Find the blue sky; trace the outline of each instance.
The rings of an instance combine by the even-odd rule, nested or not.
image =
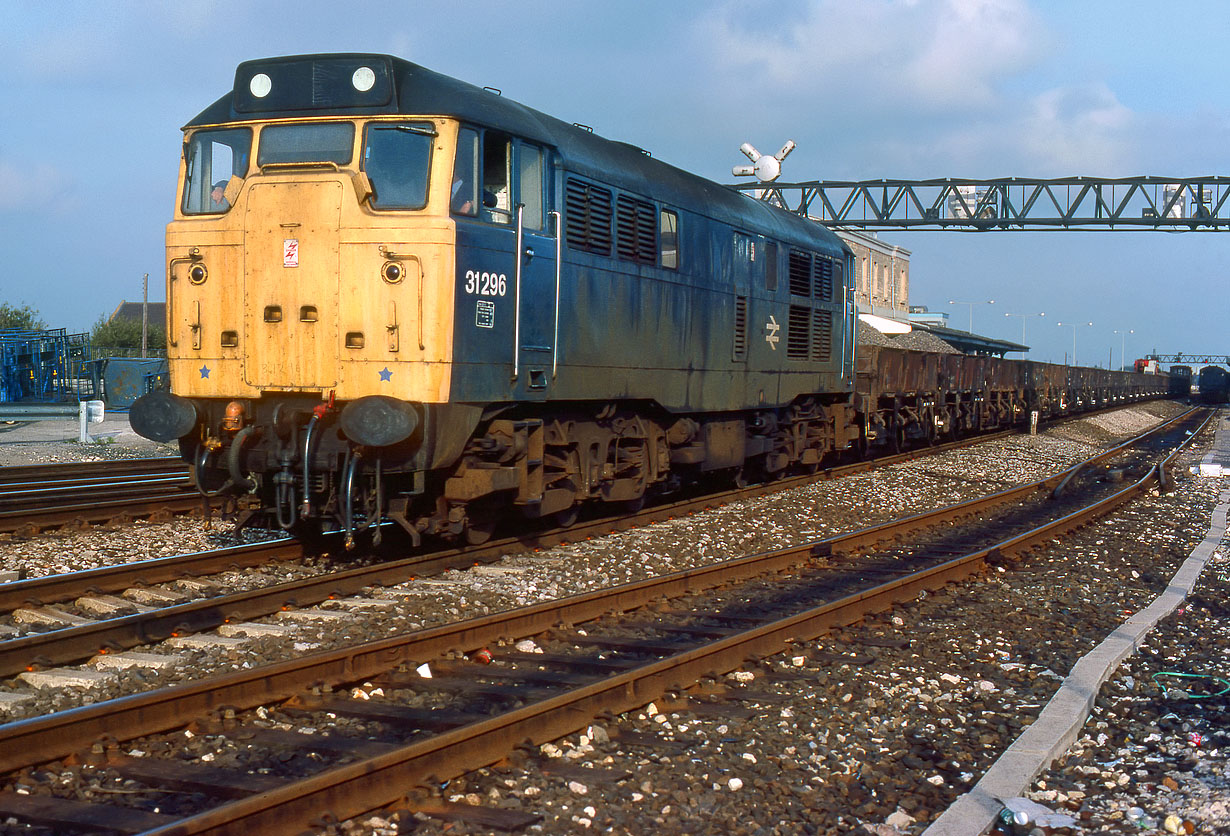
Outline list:
[[[35,306],[49,325],[83,331],[122,300],[140,300],[142,274],[150,273],[151,299],[163,299],[163,233],[172,211],[181,126],[230,88],[236,63],[253,58],[308,52],[389,52],[476,84],[501,88],[505,96],[648,149],[658,158],[726,183],[745,140],[770,153],[792,138],[799,146],[786,162],[783,180],[1088,175],[1192,176],[1227,173],[1230,88],[1221,54],[1230,24],[1230,4],[1215,2],[960,0],[826,0],[710,2],[538,0],[454,2],[33,2],[0,1],[0,210],[0,300]],[[1120,332],[1132,329],[1126,352],[1230,352],[1226,331],[1226,244],[1218,233],[884,233],[913,252],[911,302],[951,311],[955,327],[967,327],[970,309],[947,300],[996,299],[972,310],[975,331],[1019,341],[1022,320],[1004,313],[1047,313],[1027,321],[1026,339],[1039,359],[1061,361],[1072,352],[1073,330],[1056,321],[1094,322],[1076,330],[1077,359],[1083,363],[1119,362]]]

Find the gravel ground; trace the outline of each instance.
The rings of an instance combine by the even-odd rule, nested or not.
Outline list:
[[[532,768],[523,773],[485,771],[442,788],[444,798],[530,810],[544,816],[533,832],[714,833],[916,832],[965,789],[1040,708],[1074,660],[1155,595],[1204,532],[1221,481],[1182,473],[1177,492],[1137,503],[1111,520],[1088,527],[1071,543],[976,584],[955,587],[799,649],[800,658],[775,658],[727,679],[753,716],[718,719],[653,707],[541,749],[541,759],[631,773],[621,782],[565,780]],[[379,593],[404,603],[383,613],[333,626],[297,624],[288,636],[260,638],[229,652],[175,649],[182,662],[165,670],[132,669],[89,691],[44,693],[15,707],[11,717],[28,716],[301,653],[476,615],[833,534],[1042,477],[1180,409],[1165,401],[1086,420],[1034,437],[1021,436],[874,472],[739,503],[626,533],[508,559],[491,568],[419,581]],[[1216,672],[1226,643],[1204,640],[1219,633],[1225,590],[1209,589],[1148,645],[1163,656],[1134,656],[1107,688],[1086,741],[1036,787],[1036,801],[1083,816],[1082,827],[1141,832],[1141,823],[1163,826],[1171,813],[1205,833],[1230,824],[1217,724],[1224,701],[1167,698],[1151,678],[1155,666]],[[203,548],[220,536],[197,520],[185,520],[0,541],[0,560],[34,574]],[[348,823],[339,830],[358,833],[486,833],[487,829],[461,823],[446,825],[402,814]],[[630,729],[663,741],[660,748],[621,747],[619,733]],[[101,446],[116,456],[141,454],[119,443]],[[40,443],[23,443],[22,455],[41,456]],[[1192,730],[1205,735],[1198,749],[1185,736]],[[28,692],[28,685],[8,682],[0,690]],[[1127,810],[1135,805],[1143,811],[1134,824]],[[72,453],[56,441],[56,455]]]

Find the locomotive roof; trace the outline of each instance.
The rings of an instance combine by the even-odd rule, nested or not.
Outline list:
[[[479,87],[386,54],[319,54],[265,58],[239,64],[233,89],[191,120],[185,128],[254,119],[289,118],[325,115],[371,115],[395,113],[450,116],[555,147],[565,169],[597,181],[778,238],[833,250],[846,250],[844,243],[827,228],[654,158],[635,146],[610,140]],[[264,94],[258,95],[252,81],[263,74]],[[363,68],[370,72],[357,83]]]

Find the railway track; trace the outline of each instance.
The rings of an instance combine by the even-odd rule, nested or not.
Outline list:
[[[27,465],[0,468],[0,533],[12,532],[26,537],[47,529],[70,525],[79,527],[120,520],[200,510],[205,500],[192,486],[186,465],[178,458],[163,457],[148,459],[130,459],[88,463]]]
[[[201,583],[196,599],[153,608],[116,597],[114,593],[190,578],[205,579],[213,573],[254,568],[274,562],[303,560],[305,553],[301,544],[284,540],[106,567],[76,573],[49,576],[0,585],[0,610],[19,620],[50,625],[49,629],[0,642],[0,677],[82,661],[99,654],[113,653],[152,643],[211,630],[282,612],[309,608],[326,601],[355,595],[373,586],[391,586],[416,577],[430,576],[500,559],[504,555],[538,549],[686,515],[725,502],[791,488],[822,478],[833,478],[969,444],[961,441],[865,462],[851,463],[819,473],[661,504],[632,515],[587,520],[565,530],[530,531],[479,546],[441,549],[408,557],[358,566],[228,594],[211,594],[207,585]],[[79,605],[65,609],[50,606],[75,599]],[[1114,454],[1116,448],[1101,454],[1100,459]]]
[[[1039,483],[851,534],[376,642],[0,727],[0,764],[9,771],[92,746],[100,739],[128,740],[181,727],[190,716],[219,750],[256,752],[248,762],[270,764],[258,778],[212,769],[207,758],[191,763],[109,757],[106,746],[95,746],[94,760],[149,788],[136,807],[63,804],[43,796],[0,795],[0,812],[51,827],[105,821],[124,832],[201,833],[297,832],[325,813],[339,820],[404,799],[407,787],[425,785],[505,758],[524,742],[542,743],[585,727],[595,715],[628,711],[700,680],[738,668],[749,657],[770,655],[841,625],[1014,557],[1165,481],[1166,460],[1146,467],[1137,459],[1115,470],[1148,469],[1140,480],[1126,486],[1088,464]],[[285,751],[326,751],[352,762],[299,776],[277,768]],[[150,800],[184,786],[217,799],[245,795],[238,800],[193,810],[164,800],[161,813],[150,813]],[[317,732],[310,735],[262,728],[261,713],[300,718]],[[330,724],[330,716],[357,718],[382,731],[358,742]],[[334,689],[364,683],[346,699]],[[1094,501],[1075,499],[1092,486],[1099,495]],[[513,640],[531,638],[535,644],[517,650]],[[910,549],[899,544],[908,534],[915,542]],[[158,747],[177,737],[154,739]],[[1186,432],[1171,424],[1171,436]]]

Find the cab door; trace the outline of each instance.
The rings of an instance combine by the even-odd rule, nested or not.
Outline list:
[[[506,399],[541,400],[548,398],[552,383],[557,315],[556,268],[556,240],[548,211],[548,150],[493,130],[460,129],[459,135],[450,208],[457,227],[457,304],[452,393],[457,400],[489,401]]]
[[[514,387],[518,399],[545,399],[550,389],[557,361],[556,348],[558,315],[557,258],[557,216],[549,219],[546,195],[551,194],[547,180],[548,167],[545,149],[528,143],[518,143],[516,159],[518,201],[514,221],[520,237],[520,268],[519,273],[520,293],[514,365]]]

